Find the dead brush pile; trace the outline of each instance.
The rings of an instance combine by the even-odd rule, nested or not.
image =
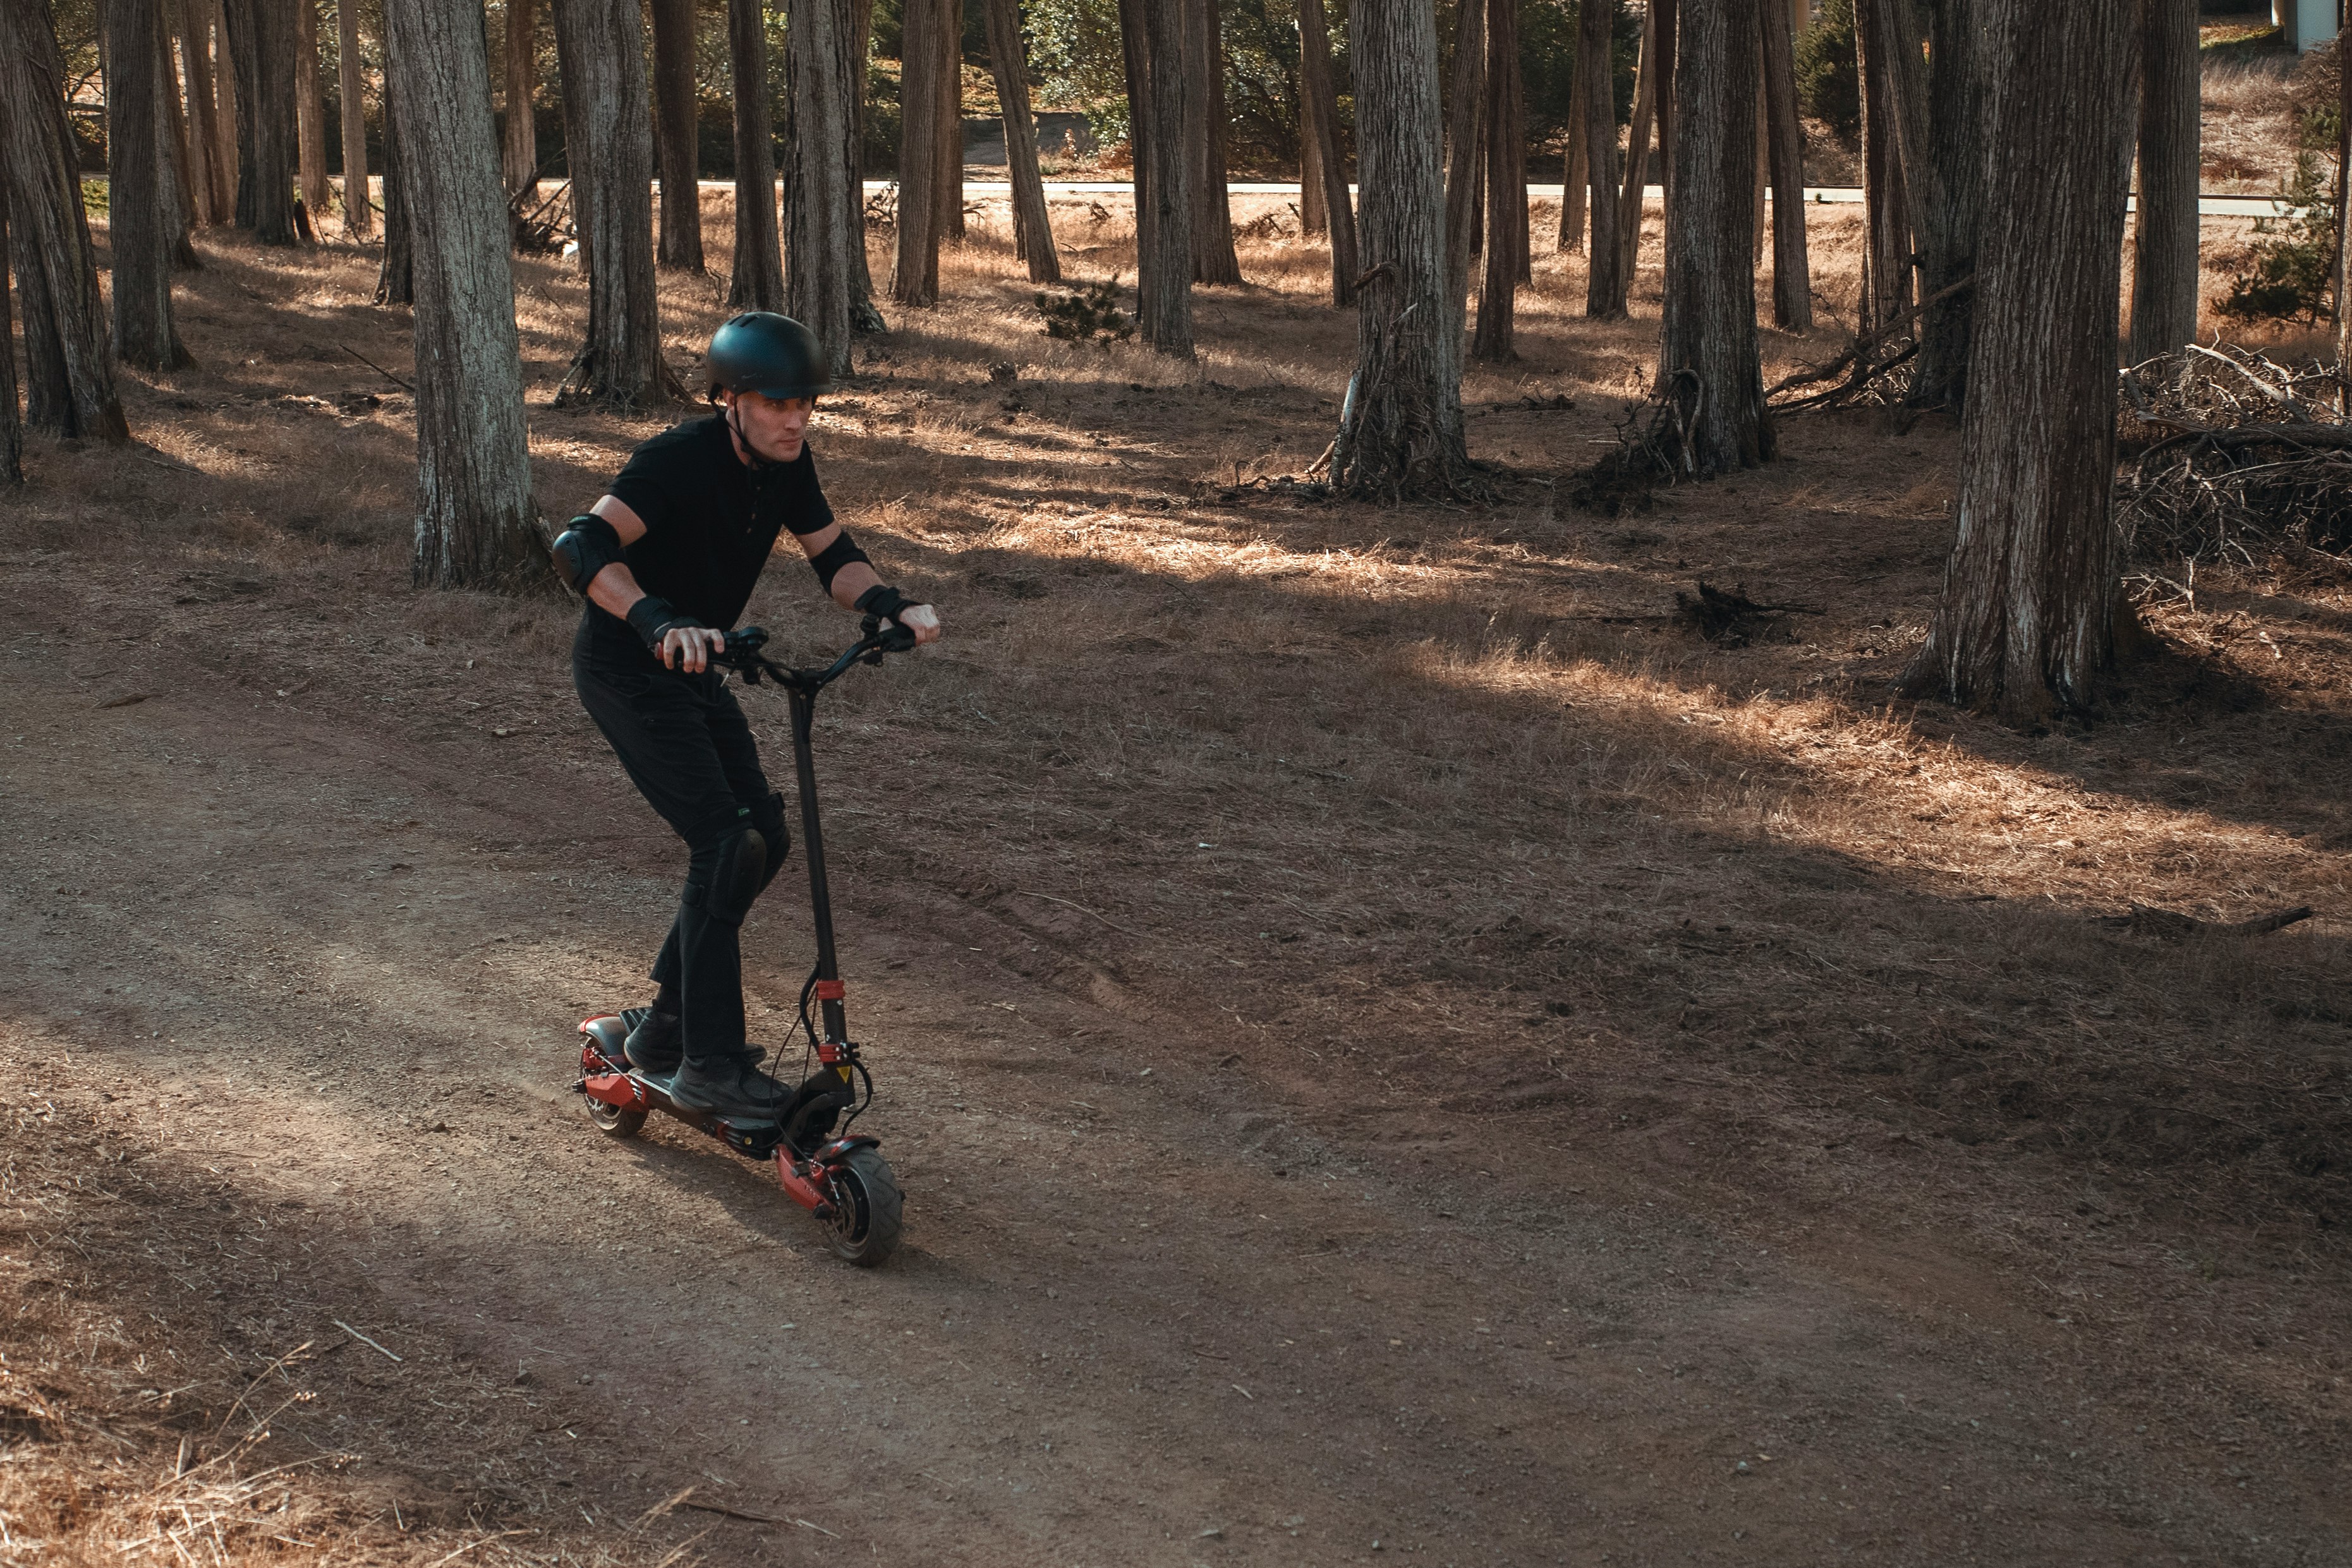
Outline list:
[[[2119,439],[2129,464],[2118,476],[2116,513],[2127,552],[2147,587],[2189,594],[2195,570],[2214,567],[2263,570],[2281,563],[2352,565],[2352,420],[2344,413],[2349,385],[2340,367],[2316,365],[2293,370],[2249,349],[2192,347],[2131,368],[2123,373]]]

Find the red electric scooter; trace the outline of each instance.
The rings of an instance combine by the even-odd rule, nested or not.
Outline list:
[[[815,1063],[775,1121],[739,1122],[677,1104],[667,1094],[668,1078],[632,1069],[624,1058],[623,1043],[646,1009],[600,1016],[582,1022],[581,1092],[594,1124],[615,1138],[635,1136],[651,1111],[660,1110],[717,1138],[749,1159],[774,1160],[782,1190],[823,1222],[834,1253],[858,1267],[878,1266],[898,1248],[903,1197],[873,1136],[849,1135],[847,1129],[874,1102],[873,1083],[856,1044],[846,1038],[844,985],[839,976],[816,793],[811,730],[815,695],[856,663],[879,664],[884,654],[914,648],[912,633],[868,615],[858,641],[824,669],[786,669],[763,655],[766,633],[756,627],[731,632],[714,663],[738,673],[748,685],[771,680],[789,697],[803,833],[817,945],[816,966],[801,991],[796,1029],[805,1035]],[[811,1000],[817,1002],[823,1034],[811,1023]]]

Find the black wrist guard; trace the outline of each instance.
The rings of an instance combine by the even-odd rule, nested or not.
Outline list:
[[[809,559],[824,591],[829,594],[832,583],[838,572],[853,561],[870,563],[869,559],[859,548],[845,528],[839,531],[834,542]]]
[[[572,517],[564,532],[557,537],[551,547],[551,561],[560,579],[572,590],[584,597],[593,580],[608,565],[624,561],[623,547],[615,529],[605,518],[590,513]]]
[[[895,587],[878,584],[862,593],[855,602],[854,608],[858,613],[897,621],[903,611],[929,602],[909,599]]]
[[[649,650],[658,653],[665,633],[670,629],[699,627],[700,622],[678,611],[667,601],[648,593],[633,604],[626,616],[627,622],[643,639]]]

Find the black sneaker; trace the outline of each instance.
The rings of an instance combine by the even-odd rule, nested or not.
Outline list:
[[[681,1107],[708,1112],[727,1119],[740,1121],[776,1121],[792,1098],[792,1092],[773,1078],[756,1070],[757,1053],[745,1050],[700,1062],[687,1061],[678,1069],[667,1090],[670,1099]]]
[[[682,1059],[680,1017],[649,1009],[629,1009],[621,1016],[629,1028],[624,1047],[628,1065],[641,1072],[661,1076],[676,1071]]]

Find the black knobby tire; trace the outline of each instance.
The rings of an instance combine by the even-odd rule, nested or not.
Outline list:
[[[626,1110],[610,1105],[588,1096],[583,1096],[590,1119],[600,1130],[615,1138],[629,1138],[637,1135],[646,1120],[647,1113],[643,1110]]]
[[[886,1160],[872,1147],[860,1147],[828,1171],[827,1187],[835,1204],[836,1213],[826,1222],[828,1244],[836,1256],[858,1267],[877,1267],[896,1251],[900,1238],[903,1200],[894,1175]]]

